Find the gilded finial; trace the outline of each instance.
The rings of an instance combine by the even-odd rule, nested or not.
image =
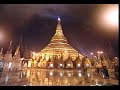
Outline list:
[[[61,21],[60,17],[58,15],[58,21]]]

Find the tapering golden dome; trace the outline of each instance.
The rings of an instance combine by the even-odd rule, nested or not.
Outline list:
[[[61,20],[58,16],[58,23],[56,29],[56,31],[50,42],[50,44],[48,44],[43,50],[42,49],[40,53],[37,53],[47,57],[50,56],[51,57],[55,55],[59,55],[58,56],[62,54],[63,55],[65,55],[62,57],[66,58],[70,55],[73,59],[74,61],[78,55],[78,51],[77,51],[72,47],[69,45],[67,40],[63,33],[62,28],[60,22]],[[80,53],[79,55],[82,57],[82,56]]]

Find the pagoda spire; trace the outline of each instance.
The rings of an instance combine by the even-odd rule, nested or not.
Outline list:
[[[8,49],[7,54],[12,54],[12,41],[11,41]]]
[[[60,17],[58,15],[58,21],[61,21]]]
[[[15,55],[20,54],[20,42],[15,52]]]
[[[56,29],[56,33],[57,31],[61,31],[62,33],[62,29],[60,21],[61,22],[60,16],[59,18],[59,15],[57,20],[58,22]]]
[[[59,16],[57,20],[58,22],[56,29],[56,32],[53,37],[52,36],[51,42],[56,42],[67,43],[67,40],[63,33],[61,25],[60,21],[61,23],[61,20]]]
[[[30,57],[30,53],[27,41],[25,43],[24,53],[23,57],[26,59],[29,59]]]
[[[21,33],[20,40],[19,44],[16,50],[14,55],[19,55],[20,57],[20,52],[22,45],[21,46],[22,42],[22,39],[23,33]]]

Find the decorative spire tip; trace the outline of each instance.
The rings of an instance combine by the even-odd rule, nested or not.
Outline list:
[[[58,21],[61,21],[60,17],[58,15]]]

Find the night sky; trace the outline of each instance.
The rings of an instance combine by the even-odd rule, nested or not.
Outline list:
[[[104,51],[104,53],[108,53],[108,52],[112,51],[113,56],[118,56],[118,29],[109,28],[109,29],[104,28],[99,25],[97,20],[98,19],[100,18],[101,10],[106,7],[110,5],[108,4],[58,4],[1,4],[0,7],[0,31],[3,35],[3,39],[1,40],[0,41],[0,50],[3,46],[5,54],[11,40],[13,41],[13,54],[20,40],[21,32],[23,35],[23,48],[25,48],[26,42],[28,47],[29,51],[35,51],[37,52],[43,49],[50,41],[55,32],[56,27],[57,23],[57,18],[59,15],[61,19],[61,23],[63,30],[64,34],[68,41],[70,45],[80,52],[81,54],[86,55],[90,55],[91,52],[95,53],[99,50]],[[98,22],[100,23],[104,23],[105,22]],[[24,54],[24,49],[23,52]]]

